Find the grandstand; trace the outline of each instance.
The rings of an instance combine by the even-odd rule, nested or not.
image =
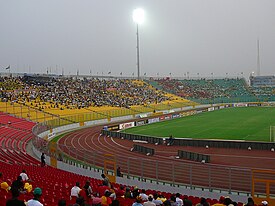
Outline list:
[[[237,78],[233,79],[227,78],[222,79],[186,79],[182,80],[170,79],[159,79],[155,80],[151,79],[149,83],[154,86],[165,91],[172,93],[195,102],[204,103],[222,103],[245,102],[254,102],[270,100],[274,100],[274,95],[270,95],[268,99],[260,95],[255,95],[254,89],[253,87],[249,87],[244,78]]]
[[[0,161],[1,171],[4,175],[4,179],[9,183],[13,182],[22,169],[26,169],[33,182],[33,187],[41,187],[43,191],[41,202],[48,206],[57,205],[57,201],[62,198],[69,202],[70,190],[77,180],[83,185],[86,180],[90,180],[95,196],[100,190],[101,181],[99,175],[104,169],[104,156],[97,156],[97,160],[93,151],[89,153],[84,150],[77,151],[72,145],[66,148],[57,148],[69,138],[53,138],[58,144],[48,144],[47,140],[57,136],[59,132],[95,124],[104,124],[114,121],[126,120],[148,115],[156,116],[162,114],[193,108],[200,107],[197,102],[218,102],[222,103],[235,101],[240,102],[257,102],[265,96],[255,95],[243,79],[181,80],[173,80],[167,79],[146,81],[123,79],[98,79],[94,78],[88,79],[65,78],[57,77],[43,77],[39,78],[33,77],[1,77],[0,108],[0,150]],[[120,185],[129,186],[133,190],[135,185],[139,184],[139,188],[146,187],[146,194],[161,193],[168,199],[178,191],[183,191],[181,198],[186,198],[192,201],[194,205],[200,202],[200,197],[206,195],[207,200],[211,205],[218,202],[219,192],[215,196],[211,196],[214,189],[214,179],[212,187],[207,193],[194,191],[195,185],[181,190],[176,181],[168,182],[168,186],[159,189],[158,185],[161,181],[155,182],[149,178],[150,186],[145,182],[131,181],[126,178],[117,178],[117,182],[112,184],[116,191]],[[40,161],[37,160],[42,151],[47,154],[47,163],[52,166],[40,167]],[[132,205],[134,199],[118,198],[123,206]],[[0,199],[6,200],[10,198],[10,193],[1,190]],[[142,181],[146,174],[150,176],[149,171],[142,171],[145,173],[134,173]],[[29,193],[19,196],[24,200],[28,200],[33,196]],[[98,131],[94,134],[86,131],[96,139],[100,138]],[[124,162],[122,171],[125,172],[128,165]],[[32,138],[35,148],[30,150]],[[239,196],[238,191],[234,191],[234,198]],[[241,197],[237,200],[245,201],[246,197]],[[115,151],[106,147],[106,151]],[[111,144],[110,139],[104,144]],[[1,200],[0,206],[5,205]],[[223,169],[216,167],[217,171]],[[104,135],[103,139],[109,139]],[[237,205],[243,205],[240,201]],[[195,175],[200,173],[189,173]],[[226,184],[236,184],[233,182]]]

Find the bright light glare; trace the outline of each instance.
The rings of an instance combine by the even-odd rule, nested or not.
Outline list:
[[[144,10],[140,8],[138,8],[134,10],[133,13],[133,21],[138,24],[142,24],[144,21]]]

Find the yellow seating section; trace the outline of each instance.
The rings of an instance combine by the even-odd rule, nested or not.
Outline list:
[[[74,105],[57,105],[53,103],[47,102],[42,102],[38,99],[27,102],[22,102],[18,101],[18,103],[4,102],[0,102],[0,111],[15,115],[15,116],[20,117],[31,120],[35,122],[43,122],[49,120],[58,119],[60,116],[63,120],[65,125],[66,121],[80,122],[98,119],[115,117],[119,116],[132,115],[140,113],[153,112],[159,110],[168,110],[181,107],[195,105],[196,103],[182,98],[177,96],[173,94],[164,93],[170,100],[165,101],[161,103],[154,103],[147,105],[136,105],[129,108],[118,107],[104,106],[98,107],[78,108]],[[155,88],[145,82],[141,80],[133,80],[133,83],[137,85],[142,85],[147,84],[149,88],[155,90]]]

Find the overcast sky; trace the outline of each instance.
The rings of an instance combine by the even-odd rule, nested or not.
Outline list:
[[[236,76],[243,72],[246,77],[253,71],[257,72],[257,37],[260,41],[261,75],[275,75],[275,0],[269,0],[138,0],[0,0],[0,71],[5,72],[5,68],[10,64],[11,72],[46,73],[47,67],[50,73],[61,74],[63,69],[65,74],[76,74],[77,69],[82,74],[107,74],[110,70],[112,74],[119,76],[121,71],[125,75],[131,76],[134,71],[136,76],[136,26],[132,19],[132,13],[134,9],[140,7],[145,10],[145,23],[139,27],[140,41],[140,66],[142,75],[146,72],[147,76],[169,76],[170,71],[173,76],[183,77],[187,72],[194,77],[216,76]]]

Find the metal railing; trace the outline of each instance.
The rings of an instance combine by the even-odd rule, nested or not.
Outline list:
[[[136,178],[145,181],[155,182],[157,184],[169,184],[173,186],[183,186],[190,189],[201,188],[204,190],[214,191],[216,190],[234,192],[238,192],[251,193],[251,170],[244,168],[219,166],[211,164],[205,164],[189,162],[175,161],[171,159],[167,161],[163,160],[151,160],[147,158],[133,157],[126,157],[123,154],[119,155],[114,154],[110,160],[115,159],[117,165],[119,165],[122,169],[122,173],[129,178]],[[49,144],[43,139],[36,137],[33,141],[34,146],[39,150],[58,160],[71,164],[78,165],[85,168],[95,169],[104,167],[104,161],[109,161],[108,156],[101,152],[91,149],[87,150],[79,149],[65,145],[58,145],[54,143]]]

